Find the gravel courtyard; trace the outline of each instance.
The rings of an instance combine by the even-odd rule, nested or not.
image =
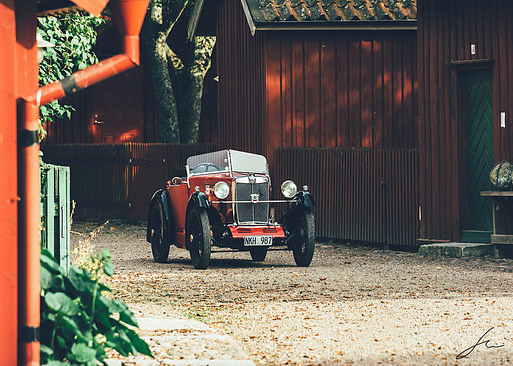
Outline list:
[[[195,318],[235,339],[257,365],[502,365],[513,364],[513,260],[486,258],[423,258],[414,253],[382,250],[367,246],[318,242],[311,267],[305,268],[296,267],[291,253],[286,251],[269,252],[265,262],[252,262],[248,252],[213,253],[209,269],[203,271],[192,269],[187,251],[171,247],[168,264],[157,264],[152,261],[150,246],[145,240],[145,225],[110,221],[92,241],[96,250],[107,248],[113,256],[116,272],[111,284],[114,296],[126,302],[135,312],[145,316],[161,318],[172,316]],[[72,226],[72,243],[74,247],[102,222],[78,222]],[[483,343],[468,351],[468,356],[457,360],[456,356],[477,343]],[[158,360],[160,350],[153,348]]]

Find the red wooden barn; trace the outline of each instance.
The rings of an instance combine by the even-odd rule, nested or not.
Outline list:
[[[317,208],[319,236],[414,246],[418,231],[417,166],[417,41],[416,2],[411,0],[368,1],[350,0],[319,1],[279,0],[201,0],[196,2],[189,29],[189,36],[209,34],[217,37],[213,66],[206,77],[200,135],[201,142],[265,154],[270,161],[275,181],[295,177],[299,184],[308,184],[321,202]],[[134,69],[132,81],[124,74],[78,95],[80,105],[71,122],[59,122],[51,132],[48,142],[67,143],[156,142],[156,126],[151,99],[151,91],[140,71]],[[126,157],[129,181],[124,184],[132,194],[114,192],[110,200],[104,197],[103,202],[120,201],[118,213],[121,217],[144,218],[149,194],[162,184],[162,176],[150,172],[150,165],[164,173],[162,158],[155,160],[157,146],[145,145],[140,148],[130,147],[130,156]],[[59,146],[46,146],[45,157],[48,161],[71,166],[74,180],[91,182],[85,175],[84,163],[61,159],[63,155],[81,157],[86,146],[72,146],[74,154],[62,153]],[[102,203],[72,182],[71,192],[81,207],[99,207]],[[92,174],[99,177],[96,187],[111,186],[111,182],[101,174]],[[125,101],[126,108],[120,109],[114,100]],[[138,121],[138,128],[132,128],[132,120]],[[107,164],[110,158],[106,156],[101,164]],[[112,132],[103,133],[108,127]]]
[[[424,239],[485,242],[489,240],[492,227],[491,205],[485,198],[481,198],[479,192],[489,190],[488,174],[492,166],[500,160],[513,160],[513,22],[513,3],[508,0],[496,0],[485,2],[474,0],[418,0],[419,26],[418,36],[419,84],[419,177],[421,228],[420,237]]]
[[[408,0],[375,1],[339,0],[326,1],[272,0],[198,0],[189,29],[189,37],[200,34],[212,34],[217,36],[215,68],[206,81],[209,87],[213,76],[217,79],[217,120],[210,113],[204,114],[211,136],[218,144],[265,153],[271,158],[277,147],[335,147],[416,148],[417,125],[416,36],[416,1]]]
[[[376,1],[342,0],[323,1],[313,0],[199,0],[196,5],[189,27],[189,38],[198,35],[213,35],[217,36],[214,65],[204,82],[212,97],[203,102],[208,112],[202,115],[202,136],[204,140],[223,146],[263,153],[267,156],[274,171],[275,181],[293,177],[301,184],[308,184],[319,202],[316,211],[318,236],[323,237],[414,246],[418,231],[417,164],[417,12],[416,1],[404,0]]]

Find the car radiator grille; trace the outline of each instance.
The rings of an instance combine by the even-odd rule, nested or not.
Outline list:
[[[269,183],[266,177],[243,177],[237,179],[235,183],[235,201],[251,201],[251,194],[258,194],[259,203],[239,203],[235,204],[235,211],[237,223],[241,225],[244,224],[256,224],[254,223],[264,224],[268,223],[269,203],[260,202],[269,200]]]

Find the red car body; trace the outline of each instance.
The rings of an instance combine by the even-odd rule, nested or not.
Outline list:
[[[190,250],[192,263],[197,268],[203,269],[208,267],[212,247],[229,248],[235,250],[245,250],[250,252],[253,260],[264,260],[269,248],[275,246],[283,246],[293,251],[296,263],[301,266],[308,266],[312,258],[315,242],[315,227],[312,210],[313,201],[306,186],[300,192],[292,181],[287,181],[282,184],[285,200],[270,200],[271,182],[265,157],[260,155],[231,150],[223,150],[216,152],[190,157],[184,170],[176,172],[165,188],[155,192],[151,200],[148,220],[147,239],[152,245],[152,252],[156,262],[167,262],[170,245]],[[274,208],[270,206],[276,203],[285,203],[289,207],[279,221],[274,218]]]

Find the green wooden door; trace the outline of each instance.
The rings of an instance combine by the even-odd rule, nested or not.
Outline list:
[[[480,191],[490,190],[490,184],[488,178],[490,170],[493,165],[493,138],[492,77],[491,70],[482,70],[465,73],[465,87],[467,126],[467,145],[468,149],[467,160],[467,208],[466,221],[461,241],[476,242],[489,242],[492,229],[492,210],[489,198],[480,197]]]

